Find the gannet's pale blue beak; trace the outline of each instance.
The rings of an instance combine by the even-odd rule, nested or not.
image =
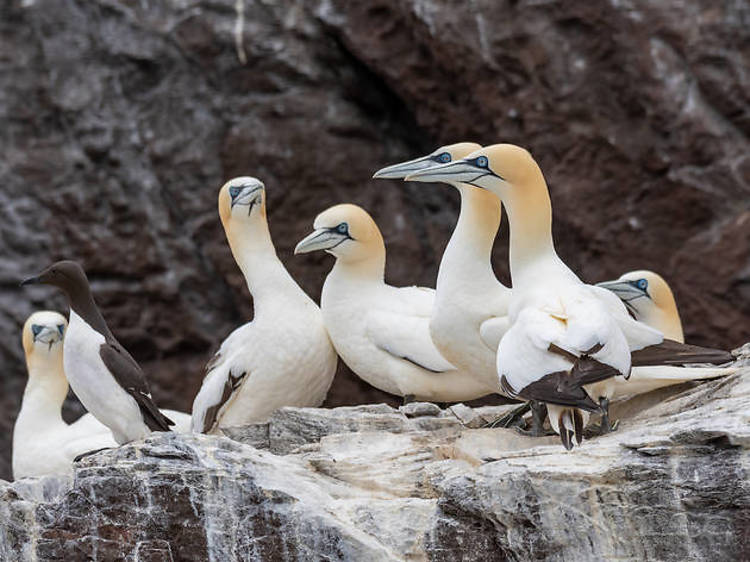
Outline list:
[[[463,160],[436,165],[410,174],[405,179],[406,181],[429,182],[462,183],[474,185],[477,180],[487,175],[493,174],[486,168],[477,166],[475,160]],[[479,185],[476,187],[483,187]]]
[[[294,251],[294,255],[323,250],[329,250],[334,248],[347,240],[352,239],[348,235],[337,232],[335,229],[321,228],[314,231],[298,243]]]
[[[378,179],[404,179],[410,174],[429,168],[436,165],[432,155],[428,155],[408,161],[385,167],[374,173],[372,177]]]

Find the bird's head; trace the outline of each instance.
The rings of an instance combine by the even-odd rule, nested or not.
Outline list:
[[[234,220],[251,221],[266,217],[265,196],[265,186],[261,181],[253,177],[246,176],[234,178],[225,183],[220,190],[218,202],[220,218],[225,228],[229,222]]]
[[[405,179],[409,181],[431,182],[436,181],[454,184],[461,183],[489,190],[502,199],[511,195],[517,190],[521,190],[528,182],[542,176],[538,165],[527,150],[512,144],[497,144],[484,147],[452,162],[436,165],[408,175]]]
[[[437,165],[449,163],[462,158],[477,150],[482,149],[480,144],[469,142],[462,142],[453,144],[442,146],[427,155],[411,160],[388,166],[377,171],[372,178],[383,179],[403,179],[414,173]]]
[[[369,258],[379,248],[383,247],[382,235],[372,217],[361,207],[351,204],[341,204],[329,208],[317,216],[313,224],[314,231],[297,244],[294,254],[299,254],[322,250],[335,256],[342,261],[354,262]]]
[[[643,319],[651,309],[656,308],[671,312],[673,308],[676,314],[676,307],[673,294],[667,282],[655,272],[647,270],[638,270],[623,274],[619,279],[612,281],[607,281],[596,284],[613,292],[621,299],[631,313],[638,319]]]
[[[45,284],[54,286],[60,289],[70,297],[84,289],[88,289],[88,280],[83,269],[77,262],[69,260],[65,260],[54,263],[35,276],[24,280],[20,285],[41,284]]]
[[[67,321],[63,315],[53,311],[39,311],[32,314],[26,321],[23,327],[22,336],[22,343],[27,358],[33,354],[43,354],[62,353],[62,343],[67,325]]]

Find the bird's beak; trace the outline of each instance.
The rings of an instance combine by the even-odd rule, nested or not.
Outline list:
[[[626,281],[614,280],[616,281],[608,281],[597,283],[597,286],[607,289],[613,292],[622,300],[628,300],[642,296],[644,296],[644,292]]]
[[[443,164],[435,165],[415,172],[408,175],[405,179],[406,181],[429,182],[464,183],[475,185],[474,182],[480,178],[488,174],[488,170],[477,166],[470,162],[463,160],[459,160]]]
[[[410,174],[420,171],[435,165],[435,161],[429,156],[425,156],[419,158],[385,167],[374,173],[372,177],[378,179],[404,179]]]
[[[328,229],[317,229],[310,234],[298,243],[294,251],[295,255],[321,250],[326,250],[334,247],[341,243],[344,238],[340,235]]]
[[[19,286],[24,286],[34,284],[39,284],[43,283],[39,276],[34,276],[29,278],[28,278],[20,282]]]

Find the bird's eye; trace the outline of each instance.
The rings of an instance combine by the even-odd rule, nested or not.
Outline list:
[[[36,336],[42,331],[43,327],[43,326],[32,324],[31,329],[33,335]]]
[[[447,152],[443,152],[435,157],[435,160],[440,163],[447,163],[451,161],[451,155]]]
[[[241,192],[243,187],[235,185],[229,188],[229,192],[232,199],[236,198]]]
[[[348,234],[348,224],[346,223],[341,223],[336,227],[336,231],[340,234]]]
[[[637,281],[637,287],[640,289],[644,291],[648,288],[648,281],[644,278],[642,278]]]
[[[64,328],[65,328],[64,324],[58,324],[57,327],[59,333],[62,337],[64,334]]]
[[[476,159],[476,165],[481,168],[487,168],[488,166],[488,161],[487,157],[483,156],[481,156]]]

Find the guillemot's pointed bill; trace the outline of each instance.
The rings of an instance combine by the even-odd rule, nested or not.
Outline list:
[[[302,407],[318,407],[323,401],[336,371],[337,357],[326,332],[320,310],[295,282],[277,256],[267,223],[265,185],[257,178],[247,176],[232,179],[219,189],[218,210],[232,254],[244,276],[253,299],[255,318],[233,331],[222,343],[219,350],[206,366],[203,383],[193,402],[192,427],[195,432],[219,432],[220,428],[264,421],[277,409],[285,406]]]
[[[448,145],[442,146],[427,155],[407,161],[387,166],[379,170],[373,174],[373,178],[380,179],[403,179],[415,172],[429,168],[438,164],[442,164],[450,162],[458,158],[461,158],[482,147],[476,143],[468,142],[461,142]]]
[[[71,320],[64,346],[65,370],[71,385],[84,406],[100,421],[111,429],[116,441],[122,444],[145,436],[151,431],[168,431],[173,422],[161,413],[153,402],[145,376],[136,362],[119,343],[109,329],[92,296],[87,277],[80,265],[72,261],[60,261],[48,267],[38,275],[26,280],[25,284],[38,283],[52,285],[62,290],[68,298],[71,311]]]

